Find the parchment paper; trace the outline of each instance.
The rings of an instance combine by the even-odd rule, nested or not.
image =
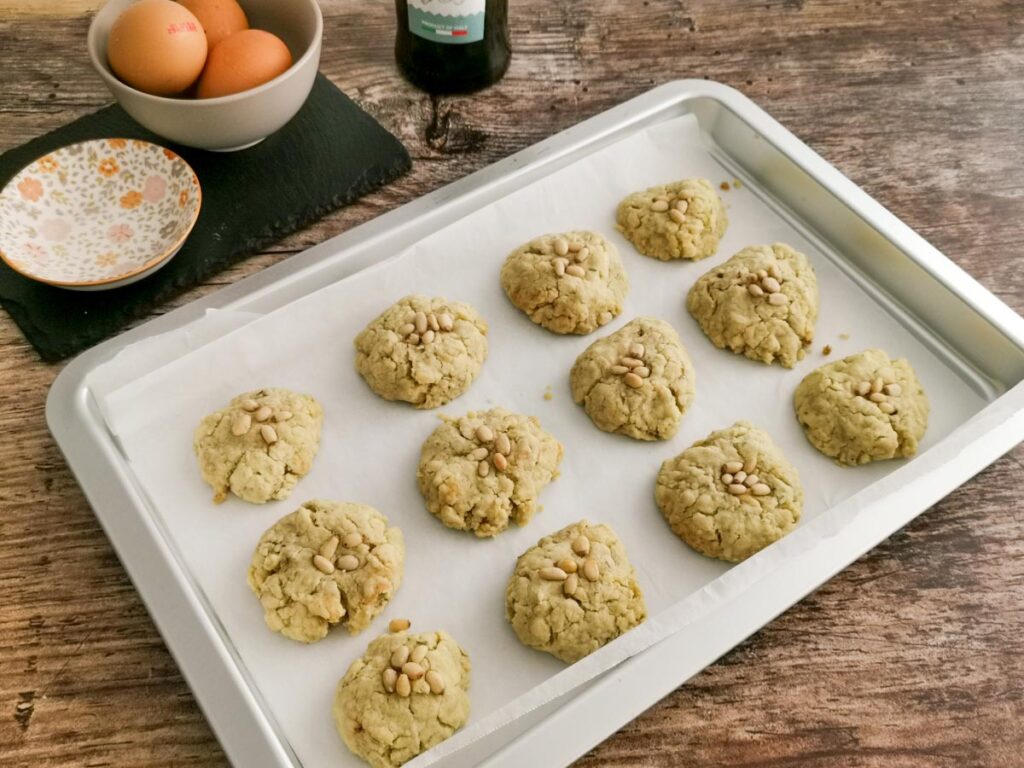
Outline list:
[[[642,650],[778,564],[793,548],[813,546],[816,536],[842,535],[842,519],[783,540],[735,570],[693,552],[670,532],[653,502],[654,478],[661,463],[711,431],[745,418],[767,430],[801,473],[806,501],[800,531],[825,512],[905,464],[888,462],[852,469],[838,467],[808,445],[793,415],[791,395],[800,378],[825,361],[820,348],[830,343],[833,359],[876,345],[912,361],[934,405],[923,451],[980,410],[986,402],[839,270],[824,252],[757,197],[748,184],[722,193],[732,221],[716,255],[699,263],[662,263],[640,256],[614,229],[614,206],[628,192],[680,177],[705,176],[715,185],[732,178],[703,147],[695,120],[687,116],[662,123],[605,148],[433,234],[407,251],[263,317],[215,318],[217,333],[196,332],[181,343],[191,351],[119,388],[104,387],[97,397],[161,523],[294,752],[306,768],[361,765],[336,734],[330,711],[336,682],[392,617],[409,617],[414,630],[445,629],[467,649],[473,662],[472,719],[462,732],[409,765],[424,766]],[[452,414],[499,405],[537,417],[567,447],[561,477],[542,494],[544,509],[529,525],[484,541],[447,529],[425,511],[414,481],[420,446],[438,422],[436,414],[384,401],[372,394],[354,370],[352,340],[386,305],[411,292],[441,295],[476,305],[490,324],[490,353],[481,375],[468,393],[441,410]],[[261,532],[306,499],[318,497],[358,501],[373,504],[404,530],[408,551],[404,583],[385,613],[363,634],[352,638],[341,628],[311,647],[298,644],[266,630],[258,602],[246,585],[244,573]],[[573,667],[521,645],[503,618],[504,588],[517,556],[541,537],[581,518],[608,523],[618,532],[638,572],[651,619]],[[818,273],[822,306],[814,348],[796,370],[767,367],[714,348],[684,310],[684,297],[693,280],[747,244],[785,241],[808,255]],[[215,507],[191,451],[192,432],[199,419],[241,391],[262,386],[281,386],[316,395],[326,413],[321,449],[312,471],[286,501],[256,507],[234,499]],[[675,440],[651,444],[602,433],[570,399],[567,374],[574,358],[595,339],[641,314],[660,317],[675,325],[696,366],[697,395]],[[540,233],[580,228],[602,231],[619,249],[632,283],[624,314],[591,337],[559,337],[534,325],[503,297],[497,273],[507,252]]]

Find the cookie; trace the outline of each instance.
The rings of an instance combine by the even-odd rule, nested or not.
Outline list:
[[[466,391],[478,375],[488,352],[486,321],[468,304],[412,294],[398,301],[369,324],[355,339],[357,370],[373,391],[386,400],[407,402],[420,409],[430,409],[446,404]]]
[[[795,391],[794,402],[797,418],[811,444],[823,454],[845,465],[857,465],[879,460],[914,456],[927,428],[930,406],[926,395],[910,363],[904,359],[892,360],[882,349],[869,349],[863,352],[823,365],[805,377]]]
[[[405,557],[404,539],[399,528],[389,526],[387,518],[374,508],[364,504],[313,499],[279,520],[263,534],[254,553],[248,573],[248,584],[260,600],[268,628],[294,640],[310,644],[325,637],[331,626],[343,623],[352,635],[362,631],[381,612],[401,584]]]
[[[229,491],[245,501],[261,504],[271,500],[285,499],[299,480],[309,472],[318,450],[323,417],[322,407],[313,397],[278,388],[267,388],[244,393],[231,400],[227,407],[203,418],[195,432],[193,445],[203,479],[214,489],[214,501],[219,503],[225,500]]]
[[[538,419],[510,412],[501,407],[486,411],[471,412],[459,418],[441,416],[443,422],[423,444],[417,476],[419,488],[429,511],[450,528],[472,532],[479,537],[491,537],[505,530],[511,524],[526,525],[538,509],[537,499],[544,487],[558,476],[558,467],[563,455],[563,446],[550,434],[542,429]]]
[[[788,462],[765,432],[744,421],[738,421],[732,427],[715,432],[663,463],[657,476],[655,496],[658,507],[674,532],[693,549],[707,556],[731,562],[740,562],[781,538],[796,526],[802,512],[803,492],[796,469]]]
[[[704,274],[692,287],[687,298],[687,308],[715,346],[766,364],[777,362],[790,369],[803,358],[814,337],[814,328],[819,309],[819,296],[816,276],[806,257],[785,244],[746,247],[722,264]]]
[[[541,236],[518,248],[508,256],[501,270],[501,284],[510,301],[534,322],[553,332],[563,334],[586,334],[608,323],[622,312],[623,302],[630,286],[617,249],[598,232],[576,231]]]
[[[412,634],[401,632],[381,636],[372,641],[361,658],[352,663],[337,687],[333,707],[333,715],[338,732],[349,749],[375,768],[395,768],[448,738],[468,721],[470,707],[469,691],[471,667],[468,655],[451,636],[444,632]]]
[[[582,406],[597,428],[641,440],[664,440],[675,436],[683,415],[695,396],[695,375],[693,365],[675,330],[667,323],[656,318],[641,317],[631,321],[619,330],[593,343],[577,358],[570,372],[570,385],[574,401]]]
[[[706,179],[686,179],[629,194],[617,207],[617,228],[635,247],[641,254],[664,261],[680,259],[699,260],[714,254],[726,229],[728,221],[724,206],[717,192]]]
[[[544,538],[519,557],[506,591],[506,616],[522,644],[551,654],[569,664],[586,656],[645,620],[646,610],[642,593],[624,547],[610,527],[582,520]]]

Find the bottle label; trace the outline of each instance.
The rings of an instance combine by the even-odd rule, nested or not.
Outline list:
[[[483,40],[485,9],[485,0],[408,0],[409,31],[422,38],[435,42],[446,44],[465,44]]]

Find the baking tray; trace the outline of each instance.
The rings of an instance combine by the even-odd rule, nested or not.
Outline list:
[[[241,766],[288,766],[298,764],[247,682],[243,667],[190,587],[181,567],[144,511],[145,497],[104,421],[86,379],[127,345],[193,324],[211,308],[265,314],[369,266],[475,210],[643,128],[689,113],[697,118],[704,143],[728,174],[744,180],[783,217],[828,245],[843,271],[968,384],[988,405],[957,432],[955,443],[946,440],[914,460],[916,480],[891,485],[836,535],[759,580],[731,601],[596,679],[510,723],[445,760],[444,766],[564,765],[642,711],[1013,446],[1024,433],[1024,321],[739,93],[707,81],[678,81],[656,89],[479,172],[237,284],[129,332],[80,356],[56,379],[46,406],[49,426],[231,760]]]

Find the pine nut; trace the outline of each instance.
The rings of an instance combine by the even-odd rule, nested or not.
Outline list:
[[[475,435],[478,441],[484,443],[490,443],[494,438],[494,433],[487,425],[479,425],[475,431]]]
[[[743,484],[750,488],[759,483],[760,479],[757,475],[751,474],[744,479]]]
[[[758,269],[760,270],[757,270],[756,274],[759,280],[761,280],[767,277],[768,275],[767,271],[763,269]]]
[[[563,276],[565,275],[567,263],[564,259],[555,259],[553,262],[554,269],[557,276]]]
[[[576,573],[578,567],[576,561],[570,558],[563,558],[556,563],[556,565],[568,574]]]
[[[495,439],[495,447],[498,453],[503,454],[506,456],[510,455],[511,451],[511,444],[508,435],[504,433],[499,433]]]
[[[489,472],[489,464],[485,461],[479,461],[477,468],[477,472],[478,476],[482,478],[488,476]]]
[[[501,472],[507,471],[508,466],[508,462],[504,454],[498,453],[494,453],[492,456],[492,461],[496,469]]]
[[[438,323],[441,330],[446,331],[451,331],[454,326],[454,318],[448,313],[442,313],[438,318]]]
[[[391,620],[389,623],[389,632],[395,633],[407,630],[410,628],[411,624],[410,620],[403,618],[397,618]]]
[[[585,578],[590,581],[593,582],[598,580],[600,576],[600,570],[596,560],[589,558],[584,562],[581,570]]]
[[[681,213],[686,213],[688,209],[688,201],[681,199],[677,199],[673,204],[673,208]]]
[[[355,555],[347,554],[338,558],[337,565],[342,571],[353,571],[359,567],[359,560]]]
[[[741,469],[740,471],[734,473],[734,483],[743,483],[747,476],[747,473]]]
[[[746,494],[748,490],[746,486],[740,483],[734,482],[728,486],[728,490],[730,494],[735,495],[741,495]]]
[[[472,460],[479,461],[486,459],[489,454],[489,450],[485,447],[481,447],[474,450],[468,454],[468,458]]]
[[[322,555],[318,554],[313,557],[313,564],[317,569],[326,574],[332,574],[335,570],[333,563]]]
[[[771,491],[770,487],[766,484],[762,483],[757,483],[751,487],[750,492],[755,496],[761,496],[768,495]]]
[[[877,393],[882,391],[884,384],[882,377],[877,377],[872,381],[871,388],[871,393]]]
[[[416,332],[409,334],[406,338],[407,342],[412,345],[418,345],[420,342],[420,335]]]
[[[444,693],[445,687],[445,681],[437,671],[431,670],[426,672],[425,679],[432,693],[439,695]]]
[[[357,530],[346,535],[344,541],[346,548],[354,548],[363,543],[363,536]]]
[[[889,414],[893,414],[896,410],[895,406],[889,402],[883,402],[879,404],[880,410],[884,413]]]
[[[272,414],[272,409],[268,406],[262,406],[256,411],[254,415],[254,419],[258,422],[263,422],[270,418]]]
[[[620,363],[630,368],[635,368],[643,366],[643,361],[637,358],[629,356],[625,356],[620,359]]]
[[[589,248],[583,247],[576,253],[575,257],[576,263],[582,263],[586,261],[590,254]]]
[[[771,305],[780,306],[787,305],[789,302],[789,298],[785,294],[780,292],[781,293],[773,293],[769,295],[768,300]]]
[[[278,436],[276,431],[271,425],[262,425],[260,428],[260,434],[264,441],[269,445],[271,445],[277,442]]]
[[[648,378],[650,375],[650,369],[645,366],[634,368],[633,372],[638,376],[642,378]]]
[[[721,477],[723,484],[728,485],[732,484],[734,480],[733,474],[729,473],[724,473]]]
[[[423,661],[427,654],[429,649],[426,645],[417,645],[410,654],[410,661],[422,666]]]
[[[395,690],[398,674],[395,669],[389,667],[382,671],[382,683],[385,689],[389,693],[393,693]]]
[[[775,278],[768,276],[761,281],[762,288],[769,293],[777,293],[780,291],[781,287],[778,281]]]
[[[405,674],[400,674],[397,679],[395,689],[399,696],[407,699],[411,694],[411,683],[409,677]]]
[[[857,395],[862,396],[866,396],[870,392],[871,386],[870,382],[862,381],[856,385],[856,391]]]
[[[241,405],[242,409],[249,412],[256,411],[260,407],[258,402],[255,400],[250,398],[243,401]]]
[[[578,588],[579,579],[576,573],[571,573],[563,584],[563,593],[567,596],[571,596],[575,594]]]
[[[564,238],[558,237],[553,244],[555,253],[561,256],[565,256],[569,250],[569,244]]]
[[[275,414],[275,421],[279,423],[284,422],[290,420],[293,416],[292,412],[284,410],[286,411],[281,411]]]
[[[676,208],[674,208],[669,211],[669,215],[670,219],[680,225],[685,222],[685,215]]]
[[[407,336],[415,331],[415,327],[413,323],[407,323],[400,326],[398,333],[403,336]]]
[[[565,571],[555,566],[549,566],[540,569],[538,573],[543,580],[554,581],[563,581],[568,577]]]
[[[565,268],[566,274],[580,278],[586,277],[586,270],[581,266],[577,264],[571,264]]]
[[[726,472],[733,474],[743,470],[743,461],[729,461],[724,464],[724,468]]]
[[[390,658],[390,663],[393,668],[400,669],[409,660],[410,652],[409,647],[402,645],[394,650]]]
[[[241,436],[247,434],[251,427],[251,416],[247,413],[241,413],[233,421],[231,429],[232,434],[236,436]]]
[[[574,539],[571,545],[571,548],[574,553],[580,556],[586,556],[590,550],[590,541],[585,535],[581,535]]]
[[[427,318],[428,320],[429,329],[435,332],[439,331],[440,329],[439,321],[437,317],[434,313],[430,313]]]
[[[669,209],[669,205],[667,201],[663,200],[656,200],[651,206],[651,210],[655,212],[664,212]]]
[[[328,560],[332,559],[336,553],[339,543],[339,539],[337,536],[333,536],[323,543],[319,549],[319,554]]]
[[[568,244],[568,251],[574,253],[586,250],[584,245],[579,242],[574,241]]]
[[[423,311],[417,311],[414,318],[415,331],[421,335],[427,330],[428,326],[426,315]]]
[[[758,457],[755,453],[746,458],[743,465],[743,471],[748,474],[752,473],[756,467]]]
[[[882,402],[886,400],[886,395],[879,391],[877,392],[873,392],[869,395],[868,399],[873,402],[878,403]]]
[[[408,677],[412,681],[417,680],[423,676],[425,671],[419,664],[412,661],[408,661],[402,667],[402,673]]]
[[[772,263],[768,269],[768,274],[775,279],[781,281],[782,277],[781,270],[777,263]]]
[[[631,388],[640,388],[643,384],[643,378],[633,372],[629,372],[624,375],[623,378],[624,383]]]
[[[902,390],[899,384],[894,383],[885,385],[883,389],[884,393],[890,396],[896,397],[901,395]]]
[[[435,338],[435,331],[429,329],[422,335],[421,339],[424,344],[428,344],[433,342]]]
[[[599,315],[598,320],[601,325],[604,325],[610,322],[613,318],[612,313],[608,311],[604,311]]]
[[[751,296],[757,297],[761,297],[764,295],[764,291],[761,286],[755,283],[752,283],[747,286],[747,289]]]
[[[630,369],[626,366],[622,365],[614,365],[609,368],[611,373],[617,375],[621,375],[629,372]]]
[[[630,355],[635,358],[642,359],[645,353],[646,349],[643,343],[636,342],[631,344],[629,348]]]

